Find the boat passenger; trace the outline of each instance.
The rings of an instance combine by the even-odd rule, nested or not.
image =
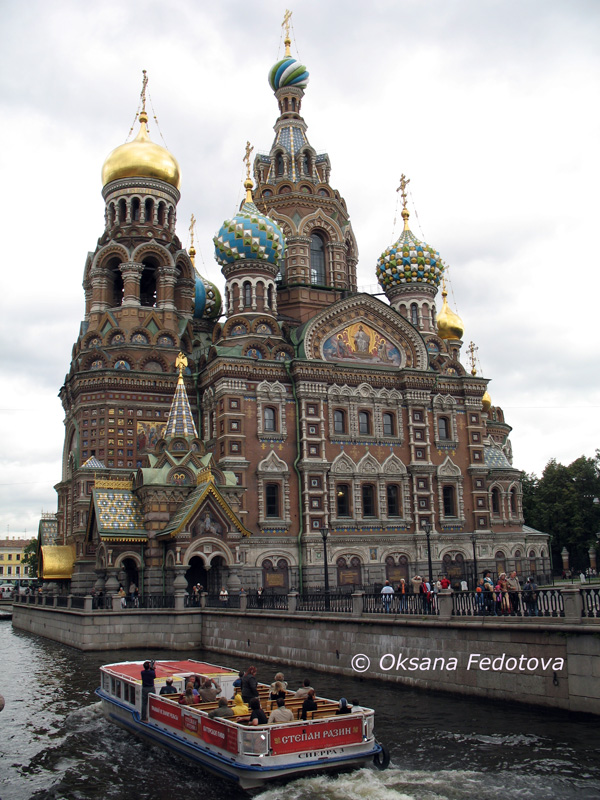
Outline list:
[[[214,681],[207,678],[203,682],[199,691],[200,697],[203,702],[214,702],[222,691],[221,687]]]
[[[283,685],[283,689],[286,690],[288,686],[287,680],[285,681],[283,672],[278,672],[274,677],[274,681],[271,685],[271,693],[275,693],[275,684],[279,682]]]
[[[357,699],[356,699],[352,701],[352,713],[366,713],[366,709],[362,707]]]
[[[173,685],[173,678],[171,677],[166,679],[166,684],[160,690],[160,695],[178,694],[177,689]]]
[[[260,705],[260,701],[258,697],[253,697],[249,703],[251,711],[250,720],[250,725],[255,726],[267,724],[267,719],[266,715],[262,709]]]
[[[198,703],[198,696],[194,695],[193,690],[188,683],[185,694],[180,698],[179,703],[183,705],[194,705]]]
[[[280,697],[277,701],[277,708],[272,711],[271,712],[268,719],[268,723],[271,724],[283,723],[293,721],[293,712],[289,709],[285,707],[285,699]]]
[[[308,695],[310,689],[312,688],[310,684],[310,680],[306,677],[303,682],[303,686],[298,689],[295,694],[295,698],[306,698]]]
[[[308,694],[303,703],[302,707],[301,716],[302,720],[307,720],[307,713],[313,711],[317,710],[317,704],[315,694],[315,690],[311,688]]]
[[[270,699],[273,701],[283,698],[285,701],[286,694],[285,690],[284,685],[281,681],[277,681],[271,685]]]
[[[244,671],[242,670],[238,672],[238,677],[233,683],[233,687],[234,689],[241,688],[242,684],[242,679],[244,675]],[[235,697],[235,692],[234,695]]]
[[[155,662],[153,661],[146,661],[143,665],[143,670],[141,671],[142,687],[142,720],[146,720],[147,718],[148,695],[156,690],[155,689],[154,682],[156,677],[156,673],[154,668]]]
[[[241,690],[242,698],[246,704],[253,698],[258,698],[259,694],[257,686],[256,673],[256,667],[250,666],[246,671],[242,679],[242,685]]]
[[[233,699],[233,712],[235,716],[250,716],[250,708],[243,701],[241,694],[237,693]]]
[[[220,697],[218,703],[218,708],[211,710],[208,714],[208,718],[221,717],[234,717],[234,711],[228,705],[226,698]]]
[[[342,697],[339,702],[339,708],[336,712],[336,715],[340,715],[352,713],[352,707],[348,706],[346,698]]]

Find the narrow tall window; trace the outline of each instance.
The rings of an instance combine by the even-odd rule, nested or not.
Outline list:
[[[312,234],[310,242],[310,252],[311,284],[323,285],[326,283],[325,274],[325,248],[323,239],[317,234]]]
[[[510,492],[510,506],[512,514],[516,514],[517,512],[517,502],[516,489],[513,487]]]
[[[361,411],[358,416],[359,424],[359,433],[362,435],[369,435],[371,431],[370,421],[370,417],[369,413],[365,411]]]
[[[413,326],[418,327],[418,307],[416,303],[412,303],[410,307],[411,318],[411,322]]]
[[[395,435],[394,415],[390,413],[383,413],[383,434],[387,437],[391,437]]]
[[[400,516],[398,485],[387,485],[387,513],[388,517],[395,517]]]
[[[280,153],[276,157],[276,176],[281,178],[284,174],[284,162],[283,157]]]
[[[243,298],[244,306],[250,307],[252,303],[252,288],[250,282],[246,281],[243,285]]]
[[[443,486],[443,497],[444,517],[456,517],[456,511],[455,492],[454,487],[450,486]]]
[[[350,517],[349,485],[345,484],[338,484],[336,492],[337,494],[337,517]]]
[[[266,517],[273,518],[280,518],[280,485],[275,483],[270,483],[265,485],[265,507]]]
[[[449,429],[449,419],[446,417],[439,417],[438,420],[438,432],[440,440],[450,440]]]
[[[500,514],[500,493],[498,488],[494,487],[492,490],[492,510],[493,514],[498,515]]]
[[[346,416],[344,411],[339,409],[334,411],[334,432],[337,434],[342,434],[346,433]]]
[[[264,410],[264,428],[265,432],[275,432],[277,429],[277,419],[276,410],[271,407],[266,407]]]
[[[132,203],[132,221],[140,221],[140,202],[139,198],[133,198]]]
[[[376,517],[375,506],[375,490],[373,485],[369,484],[365,484],[362,488],[363,517]]]

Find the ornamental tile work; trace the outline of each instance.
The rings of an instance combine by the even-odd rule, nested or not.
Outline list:
[[[256,260],[265,260],[277,267],[284,250],[284,240],[282,232],[273,220],[262,214],[253,203],[245,202],[241,210],[233,219],[225,221],[218,233],[213,239],[215,246],[215,258],[222,267],[243,259]]]
[[[395,285],[411,283],[427,283],[435,286],[439,286],[444,268],[439,253],[427,244],[419,241],[410,230],[405,230],[395,244],[387,248],[377,261],[376,272],[379,283],[385,289]]]
[[[186,437],[198,438],[196,427],[193,418],[185,386],[182,382],[178,382],[172,403],[164,435],[164,439],[168,440],[174,437]]]
[[[127,490],[105,489],[94,489],[93,493],[99,530],[105,532],[117,532],[130,533],[134,531],[145,532],[142,512],[140,504],[137,498],[133,496],[132,492]]]
[[[502,450],[496,447],[484,447],[484,460],[486,467],[495,468],[508,469],[512,470],[513,468]]]

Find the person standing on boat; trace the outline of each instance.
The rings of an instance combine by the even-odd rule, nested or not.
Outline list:
[[[142,687],[142,720],[147,720],[148,695],[155,692],[154,682],[156,678],[155,665],[155,661],[146,661],[143,665],[143,670],[141,671]]]
[[[254,698],[258,698],[259,694],[257,686],[256,673],[256,667],[250,666],[246,671],[242,679],[241,693],[243,701],[248,704]]]

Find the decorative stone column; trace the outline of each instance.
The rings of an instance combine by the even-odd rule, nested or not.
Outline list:
[[[93,571],[95,571],[97,578],[94,585],[94,589],[96,592],[98,594],[105,591],[106,585],[106,571],[103,569],[97,569]]]
[[[597,565],[596,550],[595,546],[591,546],[588,551],[589,553],[590,565],[591,569],[597,570]]]
[[[449,589],[440,589],[437,594],[438,612],[439,610],[438,618],[441,620],[450,620],[452,616],[453,605],[452,598],[453,591]]]
[[[297,605],[299,594],[297,591],[293,590],[288,593],[288,612],[292,613],[296,613],[297,609]]]
[[[229,567],[229,573],[227,579],[227,586],[229,594],[239,594],[241,588],[241,581],[235,567]]]
[[[144,268],[143,264],[135,262],[123,262],[120,266],[124,286],[123,293],[122,307],[140,307],[140,282],[142,273]]]
[[[117,571],[114,567],[107,569],[107,579],[105,585],[106,601],[105,606],[108,610],[111,606],[113,610],[119,610],[120,606],[120,599],[118,596],[118,590],[119,584],[117,578]]]
[[[561,555],[563,566],[563,570],[566,570],[565,571],[569,569],[569,553],[566,547],[563,547],[562,552],[561,550]],[[528,557],[527,551],[526,553],[526,557]]]
[[[187,567],[183,565],[177,565],[175,568],[175,578],[173,582],[173,586],[175,598],[175,610],[183,610],[185,606],[185,598],[187,591],[187,582],[185,575]]]
[[[157,289],[157,307],[163,309],[175,311],[174,294],[175,286],[177,279],[178,272],[177,268],[170,266],[162,266],[158,268],[158,275],[159,279]]]

